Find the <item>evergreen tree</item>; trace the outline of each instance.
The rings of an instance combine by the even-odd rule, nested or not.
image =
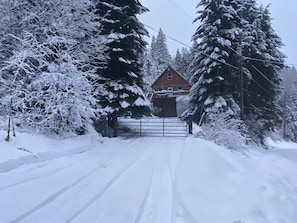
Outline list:
[[[182,75],[187,79],[189,80],[190,79],[190,75],[189,73],[190,69],[189,69],[191,62],[191,55],[187,48],[182,48],[181,51],[181,53],[179,49],[178,49],[176,53],[176,55],[174,59],[174,66],[177,72],[178,72]]]
[[[282,89],[280,101],[280,105],[282,108],[283,130],[283,136],[285,140],[289,140],[292,141],[297,142],[297,71],[295,67],[291,67],[286,69],[282,72]]]
[[[142,65],[143,65],[142,72],[144,79],[150,83],[151,84],[154,82],[158,75],[157,68],[156,69],[156,64],[153,58],[152,59],[151,51],[150,49],[146,49],[142,55],[140,60]]]
[[[168,66],[172,64],[172,58],[169,52],[166,42],[166,37],[164,33],[161,28],[160,29],[156,38],[154,42],[154,40],[152,40],[151,49],[151,55],[156,65],[156,69],[158,73],[157,75],[160,75]]]
[[[102,0],[100,1],[96,1],[96,14],[100,16],[100,21],[102,28],[100,31],[100,35],[104,36],[107,41],[107,64],[101,73],[103,83],[100,89],[100,105],[102,106],[104,114],[112,114],[115,112],[122,115],[142,116],[143,115],[149,114],[149,103],[143,92],[144,83],[141,74],[141,64],[139,63],[139,59],[145,48],[146,43],[143,39],[143,36],[148,34],[144,27],[137,18],[137,15],[145,12],[148,10],[137,0],[131,0],[127,2],[112,0]]]
[[[284,66],[284,55],[279,50],[282,44],[280,39],[272,28],[270,14],[267,6],[266,8],[260,7],[254,19],[252,16],[252,23],[253,32],[250,31],[251,43],[245,46],[244,55],[252,59],[246,61],[246,66],[250,73],[252,79],[248,85],[246,92],[245,106],[246,122],[249,128],[250,133],[262,141],[268,132],[274,130],[275,127],[281,123],[280,109],[277,103],[277,97],[279,96],[280,88],[280,77],[279,75]],[[251,10],[248,10],[250,15]]]
[[[223,112],[227,112],[231,115],[238,115],[239,108],[235,99],[238,94],[238,71],[232,67],[237,65],[237,55],[231,49],[237,49],[238,41],[240,18],[236,12],[240,6],[238,1],[220,0],[202,0],[197,6],[199,15],[195,21],[200,21],[200,24],[193,37],[195,53],[192,64],[191,77],[192,87],[190,91],[191,100],[194,107],[194,121],[198,122],[202,113],[205,113],[207,118],[211,118],[211,113]],[[227,65],[228,62],[231,66]]]
[[[152,38],[150,48],[147,53],[144,62],[144,75],[145,77],[149,82],[151,85],[167,67],[172,64],[172,59],[170,54],[169,53],[168,48],[166,42],[166,37],[162,30],[160,28],[159,34],[158,32],[157,39],[154,35]]]
[[[270,15],[268,8],[258,7],[255,0],[239,1],[221,0],[217,1],[211,0],[202,0],[198,6],[200,14],[196,20],[202,22],[193,37],[194,43],[194,57],[191,68],[191,80],[193,85],[190,94],[194,108],[195,121],[198,121],[200,115],[204,112],[209,119],[211,113],[226,112],[233,116],[237,114],[239,110],[238,106],[240,97],[239,74],[239,63],[240,55],[239,50],[241,48],[243,65],[244,93],[244,121],[255,140],[262,142],[266,134],[280,123],[279,108],[276,102],[277,97],[279,94],[279,86],[280,82],[279,73],[283,67],[284,56],[279,50],[282,45],[280,38],[276,35],[272,27]]]
[[[156,59],[156,53],[157,47],[156,42],[156,38],[153,34],[151,41],[150,49],[150,53],[152,58]]]
[[[174,65],[175,69],[179,72],[180,68],[181,70],[182,64],[182,56],[179,49],[177,49],[176,54],[174,58]]]

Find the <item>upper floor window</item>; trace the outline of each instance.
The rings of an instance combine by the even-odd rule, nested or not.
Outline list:
[[[179,86],[178,89],[178,91],[183,91],[183,87]]]
[[[173,77],[172,73],[168,73],[167,76],[167,80],[172,80],[173,78]]]
[[[173,91],[173,87],[168,87],[167,90],[169,91]]]

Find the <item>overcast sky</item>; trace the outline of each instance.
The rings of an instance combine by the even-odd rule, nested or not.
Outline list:
[[[146,25],[158,30],[161,27],[165,34],[170,36],[188,45],[192,45],[191,38],[195,31],[198,25],[197,23],[192,23],[193,19],[197,17],[196,10],[196,6],[199,1],[197,0],[139,0],[146,7],[150,9],[150,11],[140,16],[140,20]],[[270,10],[271,14],[273,27],[278,35],[281,37],[282,41],[285,45],[281,50],[287,55],[286,64],[293,64],[297,66],[297,24],[297,0],[258,0],[258,3],[266,5],[271,4]],[[177,43],[168,38],[167,39],[167,44],[171,54],[175,55],[176,50],[183,47],[183,45]],[[148,28],[150,36],[158,34],[156,32]]]

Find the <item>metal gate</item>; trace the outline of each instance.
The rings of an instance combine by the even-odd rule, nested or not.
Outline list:
[[[177,118],[153,118],[155,117],[137,119],[122,117],[118,117],[118,132],[119,136],[124,136],[128,137],[139,136],[162,137],[186,137],[189,133],[189,127],[186,121],[183,121]]]

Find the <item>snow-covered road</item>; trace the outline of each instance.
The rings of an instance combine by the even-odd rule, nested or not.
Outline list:
[[[1,222],[171,222],[172,212],[173,183],[177,165],[184,147],[184,140],[175,140],[173,147],[169,142],[158,139],[150,140],[150,145],[141,147],[140,139],[121,141],[121,149],[106,145],[102,148],[95,149],[87,152],[42,163],[30,165],[17,169],[1,176],[0,184],[1,210]],[[160,148],[154,147],[160,143]]]
[[[263,223],[297,223],[297,176],[296,163],[276,155],[257,151],[251,152],[247,155],[232,152],[208,142],[199,139],[189,138],[172,139],[166,138],[139,138],[126,140],[120,139],[108,140],[102,144],[95,144],[92,149],[85,152],[21,166],[8,172],[0,173],[0,222],[53,223],[186,223],[192,223],[196,222],[207,223]]]

